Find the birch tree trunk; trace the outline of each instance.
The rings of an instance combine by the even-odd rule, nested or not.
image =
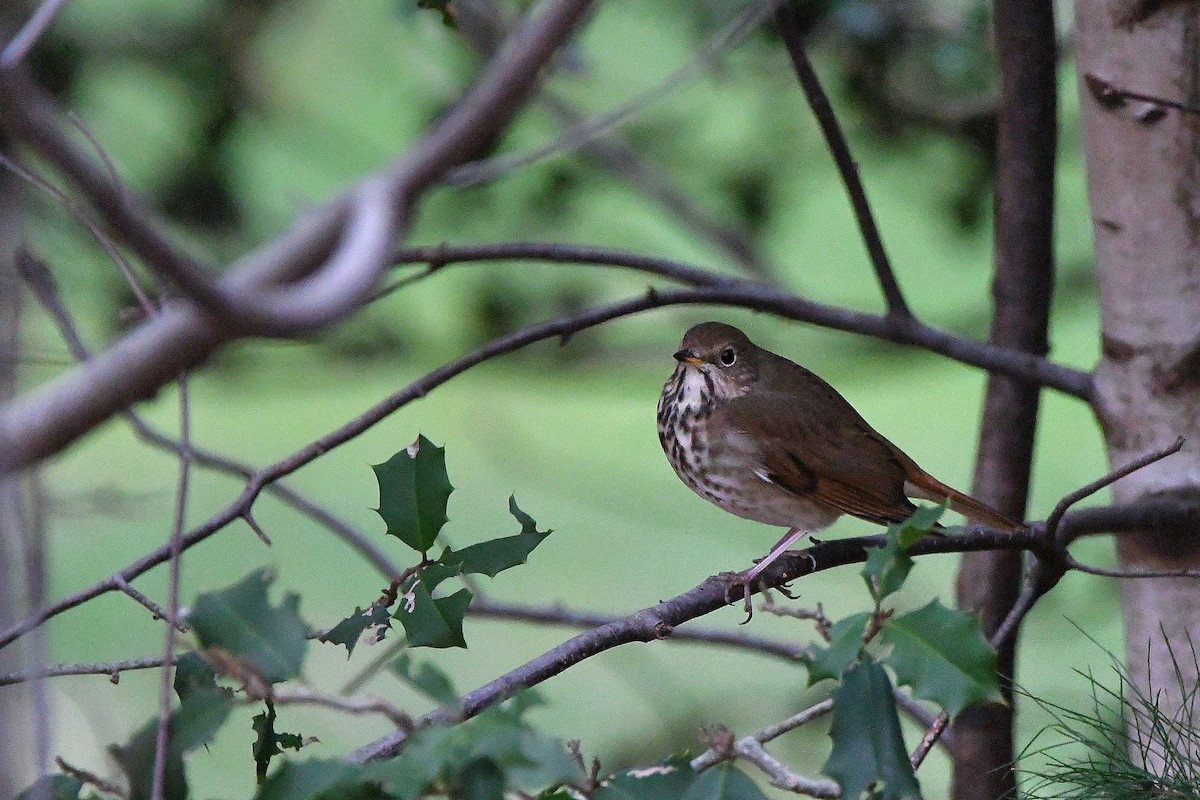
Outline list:
[[[1104,86],[1196,105],[1200,97],[1200,6],[1194,3],[1103,2],[1076,0],[1076,16],[1082,114],[1096,262],[1101,294],[1103,356],[1096,373],[1096,412],[1106,440],[1111,465],[1120,465],[1181,435],[1189,441],[1182,452],[1118,482],[1113,490],[1116,503],[1131,502],[1157,495],[1194,495],[1200,483],[1200,350],[1196,347],[1200,317],[1200,116],[1116,96]],[[1152,697],[1158,691],[1167,714],[1180,713],[1183,700],[1169,646],[1178,654],[1185,684],[1195,684],[1196,668],[1188,642],[1200,647],[1200,580],[1191,579],[1122,580],[1127,665],[1135,684]],[[1200,529],[1170,533],[1138,533],[1120,536],[1117,553],[1124,569],[1200,568]],[[1161,760],[1150,758],[1149,768],[1161,767]]]

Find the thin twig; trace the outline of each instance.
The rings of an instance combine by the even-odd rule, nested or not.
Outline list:
[[[1194,568],[1186,568],[1174,570],[1131,570],[1113,569],[1090,565],[1080,562],[1068,554],[1065,558],[1068,568],[1092,575],[1122,579],[1165,578],[1195,578],[1200,577],[1200,569]]]
[[[949,716],[945,712],[941,712],[927,730],[921,741],[910,757],[910,763],[914,770],[920,767],[926,757],[946,729],[949,722]]]
[[[619,615],[569,609],[559,606],[536,606],[510,603],[477,597],[468,609],[468,615],[489,618],[504,619],[581,628],[592,628],[613,623],[625,618]],[[742,632],[694,626],[690,624],[671,629],[668,641],[691,642],[719,645],[775,656],[794,663],[800,660],[809,651],[807,646]]]
[[[786,719],[755,731],[737,741],[745,741],[750,740],[763,744],[772,740],[809,722],[824,716],[832,711],[834,703],[830,697],[815,704]],[[712,747],[692,760],[689,765],[698,773],[729,758],[723,747]]]
[[[0,69],[14,69],[24,60],[28,53],[49,28],[57,16],[66,5],[67,0],[45,0],[13,38],[0,54]]]
[[[738,756],[754,764],[767,775],[770,783],[780,789],[817,798],[840,798],[842,793],[840,788],[836,782],[828,779],[816,779],[807,777],[796,772],[773,756],[759,743],[752,739],[735,742],[734,748]]]
[[[62,757],[56,757],[55,762],[62,771],[85,784],[94,786],[104,792],[122,798],[130,797],[123,788],[95,774],[66,762]]]
[[[1182,448],[1185,441],[1183,437],[1178,437],[1174,443],[1157,451],[1153,451],[1137,459],[1074,491],[1069,493],[1060,500],[1045,521],[1046,534],[1050,541],[1061,546],[1059,534],[1060,524],[1064,515],[1071,506],[1136,471],[1176,453]]]
[[[119,575],[113,578],[116,588],[149,610],[155,619],[162,619],[182,633],[186,633],[187,629],[178,619],[168,611],[164,609],[131,585]]]
[[[0,686],[15,684],[46,678],[85,675],[107,675],[112,683],[119,683],[119,675],[124,672],[162,667],[163,663],[162,656],[147,656],[128,660],[93,663],[65,663],[49,665],[42,669],[23,672],[17,672],[0,676]],[[172,663],[176,662],[173,656]]]
[[[384,716],[399,728],[412,730],[413,722],[412,717],[381,697],[339,697],[318,692],[308,687],[301,686],[291,688],[274,690],[271,695],[273,702],[279,705],[311,705],[324,707],[351,714],[379,714]]]
[[[169,621],[178,620],[180,605],[180,584],[183,541],[192,460],[191,447],[191,419],[189,400],[188,378],[186,374],[181,374],[178,381],[180,430],[179,475],[175,513],[169,544]],[[166,765],[172,706],[172,681],[173,669],[171,662],[175,649],[176,629],[169,625],[166,632],[159,690],[159,714],[153,771],[152,800],[164,800]]]
[[[860,176],[857,164],[850,151],[844,132],[806,52],[796,9],[790,2],[776,12],[777,25],[803,91],[816,119],[847,190],[862,237],[886,302],[889,318],[912,318],[912,313],[905,300],[883,243]]]

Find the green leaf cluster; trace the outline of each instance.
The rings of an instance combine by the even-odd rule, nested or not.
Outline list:
[[[471,800],[499,800],[513,791],[536,792],[579,783],[584,779],[579,767],[560,742],[540,734],[522,720],[523,704],[492,707],[460,725],[423,728],[411,734],[403,752],[394,759],[360,765],[331,760],[285,761],[259,786],[258,800],[324,800],[337,797],[415,800],[431,792]]]
[[[807,659],[810,683],[831,679],[841,682],[834,693],[835,709],[830,735],[834,746],[823,770],[840,784],[846,797],[859,798],[865,793],[882,800],[905,800],[922,796],[900,730],[891,676],[885,668],[890,666],[898,685],[907,687],[915,697],[932,701],[952,717],[974,702],[1001,699],[995,668],[995,656],[974,616],[944,606],[936,599],[916,611],[898,615],[883,607],[884,600],[901,589],[915,564],[907,550],[934,529],[944,507],[920,508],[908,521],[889,527],[884,545],[871,549],[861,573],[876,610],[853,614],[830,625],[828,647],[815,646]]]
[[[379,490],[378,513],[385,522],[387,535],[395,536],[421,556],[420,568],[403,583],[393,616],[403,626],[409,647],[439,648],[466,647],[462,623],[473,596],[469,589],[462,588],[450,593],[437,593],[442,582],[465,575],[477,574],[491,577],[526,562],[530,554],[552,532],[539,530],[536,521],[518,506],[513,496],[509,500],[509,511],[521,527],[517,534],[484,541],[456,550],[446,545],[435,558],[430,555],[447,520],[447,505],[453,487],[446,470],[444,448],[438,448],[422,435],[411,445],[374,468]],[[389,623],[387,611],[376,603],[366,609],[357,608],[320,639],[326,642],[345,646],[349,656],[364,632],[375,628],[381,638]]]

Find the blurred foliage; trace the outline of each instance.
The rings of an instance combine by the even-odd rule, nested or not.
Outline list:
[[[452,104],[527,3],[523,0],[460,0],[452,4],[396,0],[365,0],[348,9],[327,0],[81,0],[70,4],[36,53],[35,70],[76,112],[112,158],[123,180],[152,198],[200,256],[223,265],[285,228],[297,214],[398,154]],[[994,73],[985,3],[908,0],[814,0],[801,3],[812,48],[861,158],[900,147],[934,191],[920,200],[937,224],[975,238],[987,214],[992,167]],[[628,140],[657,176],[685,194],[702,213],[743,237],[751,253],[783,281],[819,295],[827,272],[799,281],[791,264],[815,188],[835,190],[832,174],[815,182],[813,164],[828,161],[770,23],[720,53],[698,76],[649,100],[611,134]],[[439,190],[424,203],[411,242],[420,243],[552,239],[635,249],[737,271],[736,259],[584,150],[559,153],[478,187]],[[550,71],[543,92],[495,147],[498,154],[520,153],[555,139],[569,119],[593,118],[656,86],[749,5],[742,0],[710,0],[679,6],[631,0],[597,9],[579,38]],[[331,354],[356,359],[426,350],[443,356],[517,326],[641,289],[646,279],[587,270],[505,266],[449,270],[399,314],[382,303],[340,328],[326,343]],[[72,280],[102,284],[110,301],[96,311],[98,328],[112,332],[129,300],[116,277],[62,212],[39,202],[42,245]],[[841,252],[814,242],[799,254],[807,260],[840,260]],[[817,299],[855,303],[837,293]],[[874,307],[868,285],[857,293]],[[942,299],[951,315],[956,297]]]

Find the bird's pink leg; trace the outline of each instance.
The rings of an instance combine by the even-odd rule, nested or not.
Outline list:
[[[744,608],[748,615],[745,622],[749,621],[752,615],[751,588],[756,577],[772,563],[776,560],[797,540],[809,532],[799,528],[792,528],[782,537],[766,556],[739,577],[744,591]]]
[[[748,585],[767,567],[776,560],[798,539],[805,535],[808,531],[798,528],[791,528],[779,541],[766,556],[744,574],[744,579]]]

